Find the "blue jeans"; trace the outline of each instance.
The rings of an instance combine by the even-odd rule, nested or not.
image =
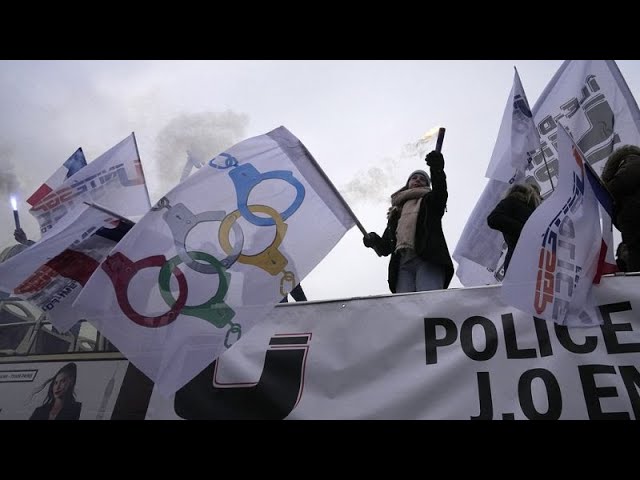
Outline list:
[[[444,289],[445,274],[444,268],[440,266],[426,261],[412,252],[402,252],[396,287],[396,293],[403,293],[425,291]]]

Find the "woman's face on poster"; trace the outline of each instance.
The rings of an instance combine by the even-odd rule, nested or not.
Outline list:
[[[58,374],[54,380],[53,385],[53,394],[56,399],[64,397],[67,391],[70,387],[72,382],[71,376],[65,372],[61,372],[63,373]]]

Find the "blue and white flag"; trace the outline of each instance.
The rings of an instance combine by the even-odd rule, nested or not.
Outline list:
[[[530,161],[532,155],[540,149],[540,138],[534,122],[533,116],[517,70],[515,67],[513,85],[506,105],[497,139],[489,165],[485,176],[506,183],[512,183],[517,172],[524,172]]]
[[[605,161],[614,149],[624,144],[640,145],[640,110],[614,60],[571,60],[563,63],[536,102],[532,110],[536,130],[540,137],[541,148],[532,155],[522,177],[513,180],[539,184],[543,197],[547,197],[556,183],[561,160],[557,151],[558,123],[568,129],[587,161],[599,176],[602,171]],[[512,176],[514,165],[507,162],[498,162],[487,185],[468,220],[453,255],[459,266],[456,273],[464,286],[472,286],[498,283],[502,280],[501,263],[507,246],[499,232],[488,227],[486,218],[509,185],[503,180]],[[510,145],[513,132],[502,127],[496,145]]]
[[[561,165],[557,185],[553,194],[534,211],[524,226],[502,285],[501,299],[507,304],[538,317],[564,325],[577,326],[591,326],[603,323],[601,317],[590,305],[590,293],[594,280],[599,281],[600,263],[605,259],[601,252],[603,246],[599,204],[610,204],[610,196],[589,167],[581,151],[562,126],[558,131],[558,159]]]
[[[457,274],[464,285],[494,284],[503,278],[503,264],[505,257],[505,245],[502,234],[498,231],[487,227],[487,217],[513,182],[524,180],[526,168],[530,165],[532,156],[540,147],[540,140],[529,104],[517,70],[515,67],[513,85],[507,100],[495,146],[486,173],[489,183],[468,219],[460,239],[453,253],[453,257],[458,264]]]

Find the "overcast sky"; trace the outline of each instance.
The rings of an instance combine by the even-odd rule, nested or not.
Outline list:
[[[495,142],[516,65],[531,107],[562,62],[558,60],[445,61],[125,61],[0,61],[0,207],[0,219],[6,227],[0,234],[0,246],[13,244],[13,219],[8,196],[13,190],[17,194],[23,227],[31,239],[39,239],[37,224],[28,213],[24,200],[80,146],[89,162],[135,131],[152,203],[177,184],[185,162],[186,145],[212,157],[235,142],[285,126],[304,143],[339,190],[366,229],[383,234],[390,194],[403,185],[409,172],[427,166],[411,146],[436,125],[447,127],[443,150],[449,190],[448,210],[442,221],[451,254],[486,181],[484,176]],[[309,300],[355,297],[388,293],[387,268],[389,257],[380,258],[362,244],[362,233],[354,226],[302,284]],[[619,60],[617,64],[637,100],[640,90],[640,62]],[[455,275],[450,288],[462,286]]]

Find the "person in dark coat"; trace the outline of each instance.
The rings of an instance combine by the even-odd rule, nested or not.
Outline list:
[[[389,289],[393,293],[399,293],[445,289],[449,286],[454,270],[441,223],[448,196],[443,154],[437,151],[431,151],[426,158],[426,162],[430,169],[431,176],[421,169],[412,173],[404,186],[391,196],[391,206],[387,214],[388,222],[382,237],[372,231],[363,237],[363,242],[366,247],[371,248],[380,256],[391,256],[388,272]]]
[[[487,222],[489,227],[502,233],[508,248],[504,264],[504,271],[506,272],[515,248],[525,223],[533,212],[540,204],[542,200],[538,185],[528,183],[520,184],[516,183],[510,187],[505,196],[497,205],[487,218]]]
[[[628,272],[628,248],[622,241],[618,246],[616,250],[616,263],[618,268],[620,272]]]
[[[77,367],[75,363],[68,363],[59,370],[54,377],[46,381],[36,393],[40,392],[47,385],[49,386],[47,396],[44,401],[42,406],[36,408],[30,418],[30,420],[79,420],[82,404],[75,400],[75,387],[77,375]]]
[[[26,234],[22,228],[16,228],[14,231],[14,237],[17,242],[22,245],[26,246],[30,246],[36,243],[32,240],[28,239],[28,238]]]
[[[627,259],[626,263],[627,271],[632,272],[640,271],[640,147],[629,145],[625,145],[614,151],[607,160],[601,176],[602,180],[614,199],[614,214],[613,223],[621,233],[622,241],[627,247]]]

